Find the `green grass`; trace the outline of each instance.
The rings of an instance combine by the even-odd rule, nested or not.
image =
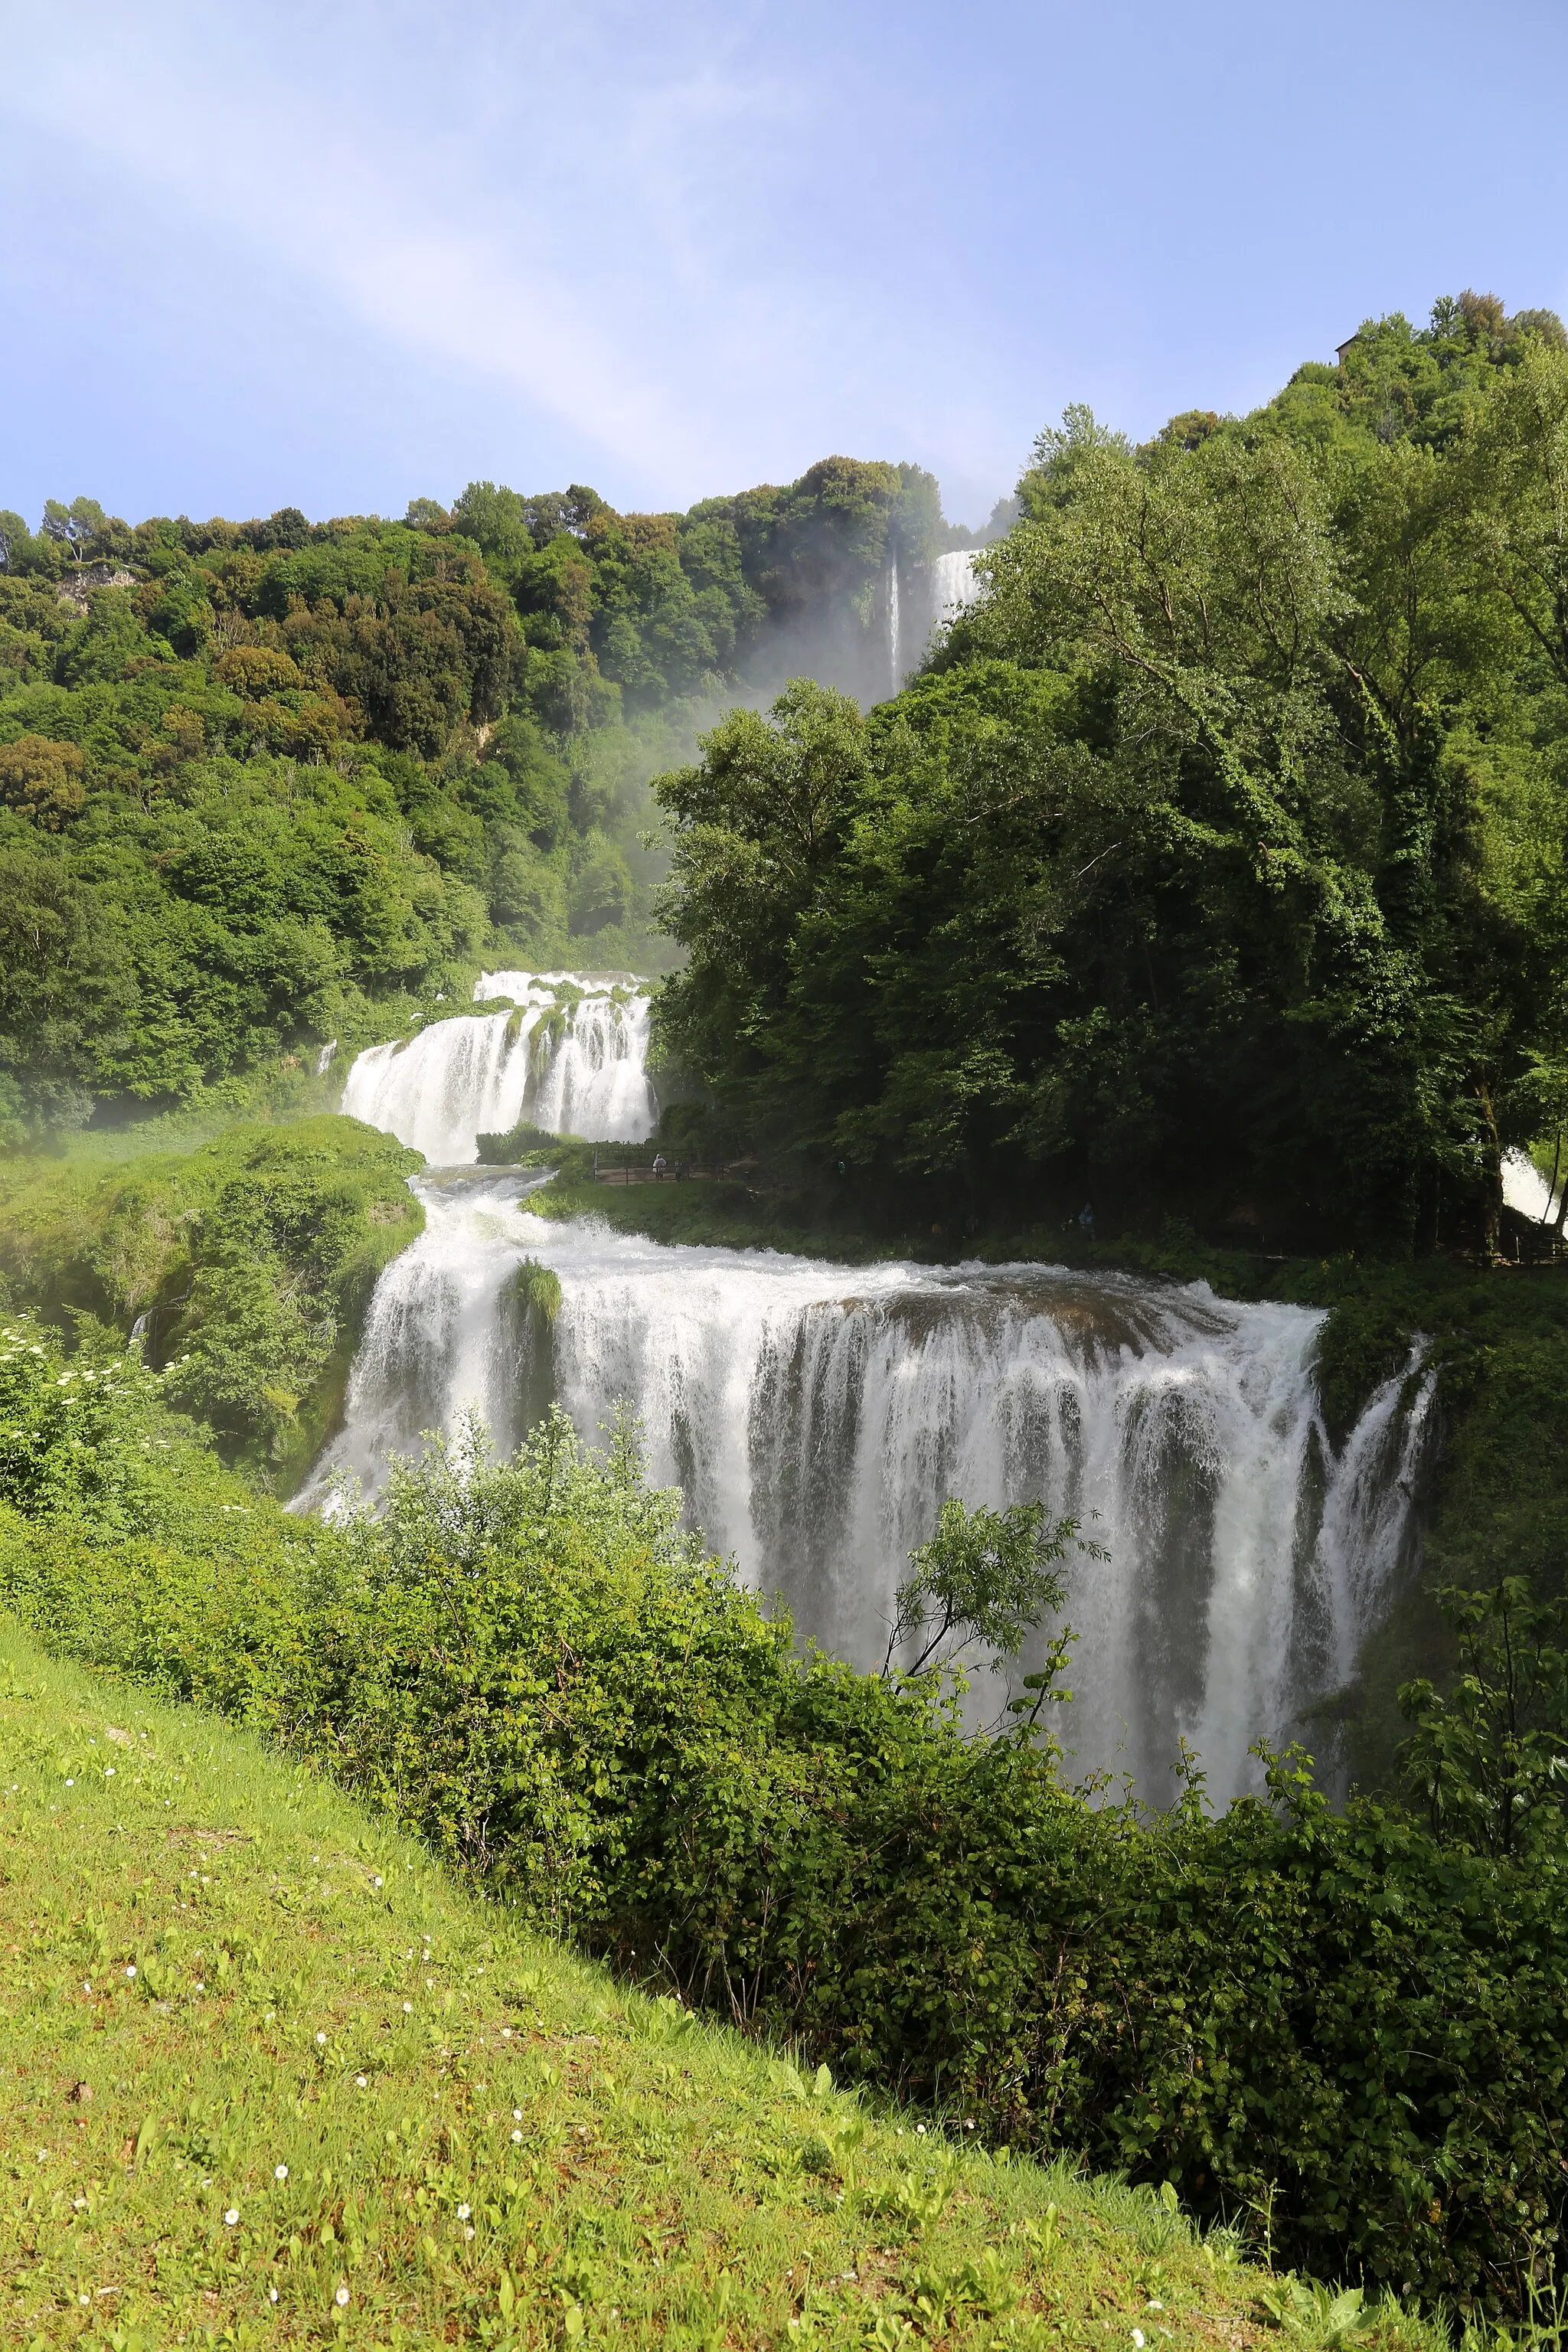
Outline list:
[[[0,1622],[0,2103],[6,2155],[0,2340],[26,2346],[377,2345],[1028,2346],[1244,2345],[1255,2337],[1268,2278],[1244,2264],[1230,2232],[1203,2239],[1160,2197],[993,2155],[837,2093],[765,2050],[526,1935],[450,1884],[426,1856],[312,1776],[193,1710],[166,1707],[45,1659]],[[1388,2308],[1360,2341],[1430,2342],[1429,2332]]]

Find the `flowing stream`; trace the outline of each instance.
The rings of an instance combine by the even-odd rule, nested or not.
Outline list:
[[[1310,1366],[1321,1315],[1301,1307],[1224,1301],[1205,1286],[1028,1265],[853,1267],[758,1251],[665,1246],[586,1220],[560,1223],[530,1213],[536,1177],[456,1170],[416,1179],[427,1228],[380,1278],[350,1381],[343,1430],[326,1450],[301,1501],[321,1501],[340,1473],[375,1491],[387,1456],[478,1408],[508,1446],[556,1400],[593,1441],[624,1402],[641,1420],[653,1477],[683,1488],[690,1519],[766,1595],[781,1594],[801,1632],[862,1666],[881,1664],[896,1586],[949,1493],[973,1504],[1034,1499],[1068,1515],[1109,1557],[1071,1559],[1067,1615],[1077,1635],[1065,1731],[1079,1771],[1130,1772],[1146,1798],[1164,1802],[1181,1739],[1196,1749],[1216,1801],[1256,1784],[1251,1742],[1295,1736],[1304,1705],[1346,1682],[1411,1556],[1412,1494],[1429,1420],[1431,1383],[1402,1375],[1379,1388],[1338,1454],[1324,1428]],[[493,1049],[471,1053],[450,1021],[432,1026],[398,1061],[425,1046],[436,1106],[422,1110],[415,1091],[374,1096],[411,1141],[431,1131],[451,1145],[500,1119]],[[511,1278],[525,1257],[553,1269],[562,1289],[553,1323],[518,1303]],[[614,1055],[584,1065],[599,1075],[622,1061],[614,1100],[630,1105],[642,1035],[623,1004]],[[972,1711],[992,1716],[1006,1690],[980,1661]],[[522,1003],[529,974],[503,974],[507,997]]]

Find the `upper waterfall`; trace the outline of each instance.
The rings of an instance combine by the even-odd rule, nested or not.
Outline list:
[[[924,593],[916,601],[910,635],[916,640],[912,649],[921,656],[931,647],[941,633],[980,597],[983,586],[974,571],[976,550],[958,549],[940,553],[919,569],[915,575],[917,589]]]
[[[889,693],[896,696],[902,684],[900,596],[898,562],[895,558],[889,565],[887,583],[887,610],[889,676]]]
[[[1527,1154],[1515,1149],[1505,1154],[1502,1166],[1504,1201],[1508,1206],[1542,1225],[1551,1222],[1561,1197],[1561,1187],[1554,1187],[1542,1175]]]
[[[935,618],[938,624],[952,618],[978,599],[982,586],[974,572],[975,550],[951,550],[932,559],[929,568]]]
[[[381,1277],[350,1383],[345,1422],[302,1499],[320,1498],[337,1470],[377,1485],[386,1458],[476,1407],[510,1445],[552,1395],[593,1443],[623,1401],[641,1422],[654,1478],[683,1487],[693,1523],[765,1594],[782,1593],[802,1632],[861,1665],[880,1663],[896,1584],[949,1493],[988,1505],[1034,1498],[1076,1517],[1110,1559],[1074,1569],[1068,1614],[1079,1637],[1068,1680],[1077,1696],[1064,1733],[1079,1769],[1131,1770],[1142,1792],[1163,1802],[1182,1738],[1197,1749],[1216,1801],[1256,1782],[1250,1743],[1292,1738],[1301,1705],[1350,1679],[1363,1637],[1378,1621],[1411,1539],[1410,1491],[1431,1390],[1393,1378],[1379,1390],[1340,1453],[1326,1434],[1310,1364],[1321,1314],[1299,1307],[1221,1300],[1205,1287],[1031,1265],[850,1267],[761,1252],[664,1246],[585,1221],[560,1223],[529,1214],[524,1179],[419,1180],[426,1232]],[[526,1255],[559,1276],[561,1307],[547,1329],[517,1307],[510,1279]]]
[[[505,1132],[524,1119],[553,1133],[574,1134],[592,1140],[641,1141],[653,1132],[658,1108],[647,1071],[650,1005],[647,994],[632,978],[506,970],[482,973],[474,989],[475,1001],[509,1000],[504,1010],[435,1020],[411,1039],[370,1047],[356,1057],[344,1087],[341,1110],[421,1150],[433,1166],[457,1166],[474,1162],[480,1132]]]

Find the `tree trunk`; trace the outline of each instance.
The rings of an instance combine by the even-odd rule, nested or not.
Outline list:
[[[1494,1108],[1488,1086],[1482,1081],[1477,1089],[1484,1123],[1482,1223],[1481,1255],[1485,1263],[1493,1264],[1500,1262],[1503,1202],[1502,1157]]]

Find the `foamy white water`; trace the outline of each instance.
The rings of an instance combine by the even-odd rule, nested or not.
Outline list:
[[[888,565],[887,592],[889,677],[889,694],[897,695],[902,684],[900,600],[899,568],[896,559]]]
[[[426,1233],[381,1276],[350,1384],[345,1427],[313,1475],[308,1502],[342,1469],[375,1489],[386,1458],[478,1406],[504,1445],[521,1435],[520,1399],[550,1388],[591,1441],[625,1400],[642,1421],[654,1479],[683,1487],[692,1520],[764,1593],[781,1592],[802,1632],[861,1665],[880,1663],[896,1586],[949,1493],[976,1504],[1038,1498],[1110,1549],[1108,1563],[1076,1563],[1068,1617],[1078,1633],[1067,1731],[1079,1769],[1129,1769],[1145,1796],[1164,1802],[1180,1738],[1197,1748],[1216,1801],[1256,1782],[1250,1743],[1289,1738],[1304,1701],[1343,1682],[1409,1553],[1411,1494],[1429,1392],[1387,1382],[1336,1458],[1323,1427],[1310,1365],[1321,1316],[1303,1307],[1226,1302],[1206,1288],[1030,1265],[853,1268],[767,1253],[667,1247],[585,1221],[560,1223],[530,1214],[521,1180],[500,1176],[419,1182]],[[505,1284],[525,1255],[554,1268],[563,1294],[543,1366],[532,1360],[538,1334],[507,1307]]]
[[[1503,1191],[1506,1205],[1539,1224],[1550,1223],[1558,1196],[1527,1154],[1516,1150],[1505,1153],[1502,1163]]]
[[[509,998],[515,1008],[434,1021],[411,1039],[368,1048],[355,1058],[345,1085],[340,1109],[421,1150],[434,1167],[474,1163],[480,1132],[507,1132],[522,1118],[552,1133],[577,1135],[592,1140],[641,1141],[650,1135],[658,1116],[658,1101],[647,1073],[650,1007],[647,994],[634,982],[560,971],[499,971],[479,976],[475,1001]]]
[[[952,618],[975,602],[981,593],[981,583],[974,571],[975,550],[952,550],[934,557],[929,567],[935,616],[939,624]]]
[[[983,586],[974,571],[975,550],[952,550],[936,556],[914,572],[912,608],[903,631],[910,653],[922,659],[944,630],[979,598]],[[894,690],[902,682],[895,666]]]

